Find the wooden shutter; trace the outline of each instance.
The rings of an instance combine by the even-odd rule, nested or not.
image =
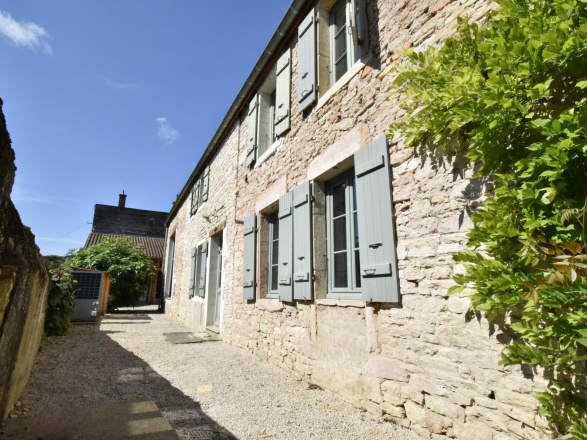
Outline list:
[[[311,215],[311,183],[307,181],[293,189],[293,267],[294,299],[298,300],[312,300],[312,238]]]
[[[353,42],[354,47],[358,49],[358,34],[357,17],[356,13],[357,9],[357,0],[350,0],[347,8],[347,12],[348,16],[347,21],[349,27]]]
[[[302,22],[298,28],[299,49],[298,54],[298,111],[301,112],[304,110],[316,100],[316,37],[315,12],[313,9]]]
[[[276,99],[275,122],[275,133],[278,137],[290,128],[290,101],[291,79],[291,49],[288,48],[285,53],[281,56],[277,62],[276,73]]]
[[[367,0],[352,0],[357,2],[359,11],[358,28],[359,45],[360,45],[362,57],[366,57],[369,49],[369,35],[367,15]]]
[[[293,230],[293,193],[289,192],[279,198],[279,210],[278,214],[279,222],[279,230],[278,283],[279,296],[282,301],[293,301],[292,270],[292,262],[293,252],[292,248]]]
[[[195,246],[192,250],[191,259],[190,277],[189,294],[190,296],[194,296],[196,272],[196,270],[197,248]]]
[[[165,291],[166,296],[168,297],[172,296],[173,282],[174,263],[175,255],[175,234],[168,240],[168,245],[167,262],[165,274],[165,282],[166,286]]]
[[[203,202],[207,201],[208,197],[209,179],[209,174],[210,170],[209,166],[207,166],[204,172],[203,178],[202,179],[201,194],[202,194],[201,198]]]
[[[258,112],[257,99],[257,95],[255,95],[249,106],[248,116],[249,118],[248,125],[249,123],[248,129],[247,150],[246,165],[249,166],[255,161],[255,151],[257,147],[257,118]]]
[[[205,297],[205,288],[206,274],[207,252],[207,242],[205,242],[200,246],[199,259],[199,273],[198,292],[199,297]]]
[[[256,275],[255,271],[256,249],[256,214],[252,213],[244,218],[244,232],[243,255],[243,299],[250,300],[255,298]]]
[[[199,204],[200,181],[199,179],[198,179],[194,185],[192,192],[192,194],[191,215],[193,215],[197,212]]]
[[[387,143],[386,138],[382,137],[354,153],[356,184],[357,212],[358,220],[361,286],[363,300],[377,302],[399,302],[399,286],[397,264],[390,174]]]

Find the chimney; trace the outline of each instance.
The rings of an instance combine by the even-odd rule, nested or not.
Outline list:
[[[125,191],[123,189],[122,194],[119,194],[119,200],[118,207],[120,208],[124,208],[125,206],[126,199],[127,195],[123,192]]]

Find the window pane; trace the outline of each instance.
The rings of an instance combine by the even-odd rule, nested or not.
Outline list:
[[[333,239],[334,251],[342,251],[347,249],[346,240],[346,215],[345,217],[341,217],[333,221]]]
[[[333,187],[332,191],[332,195],[333,217],[335,218],[345,214],[346,210],[345,197],[345,189],[346,185],[340,184]]]
[[[337,35],[340,30],[346,26],[346,15],[345,0],[340,0],[334,7],[331,13],[332,15],[332,22],[334,26],[334,31]]]
[[[272,264],[278,264],[278,240],[274,240],[272,244]]]
[[[345,74],[347,70],[347,66],[346,57],[342,59],[335,66],[335,80],[337,81]]]
[[[279,236],[279,222],[277,217],[275,217],[272,221],[272,232],[273,230],[272,238],[273,240],[277,240]]]
[[[335,36],[334,50],[334,58],[338,63],[338,60],[346,54],[346,27],[343,27],[342,32]],[[346,66],[346,57],[344,57],[345,64]]]
[[[274,291],[278,290],[278,266],[272,266],[271,271],[271,282],[270,291]]]
[[[359,251],[355,249],[354,255],[355,253],[355,271],[356,287],[361,287],[361,277],[360,262],[360,258]]]
[[[348,286],[347,277],[347,254],[345,253],[334,254],[334,288],[343,288]]]

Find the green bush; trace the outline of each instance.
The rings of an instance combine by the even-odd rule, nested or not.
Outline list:
[[[72,325],[70,318],[75,309],[74,281],[72,271],[68,268],[57,268],[49,271],[51,280],[49,290],[46,310],[45,325],[45,333],[48,335],[57,335],[62,336],[68,333]]]
[[[72,255],[67,264],[70,266],[109,272],[111,277],[111,284],[108,305],[109,310],[127,306],[134,306],[152,283],[156,276],[156,269],[152,261],[145,253],[143,246],[133,244],[131,238],[122,238],[118,239],[109,239]]]
[[[516,339],[502,350],[502,364],[522,364],[542,368],[550,384],[538,396],[541,413],[546,416],[553,430],[561,433],[572,432],[576,439],[587,439],[586,377],[587,341],[587,251],[586,240],[587,158],[587,0],[498,0],[500,7],[488,13],[485,24],[470,24],[460,19],[456,36],[447,40],[441,48],[407,53],[407,61],[393,70],[392,87],[407,115],[390,128],[404,134],[408,146],[435,150],[446,155],[460,151],[481,167],[478,175],[492,179],[495,186],[488,199],[473,215],[474,227],[468,235],[468,249],[455,257],[465,266],[466,274],[454,277],[457,284],[449,293],[471,291],[472,307],[483,312],[490,321],[505,314],[512,318]]]

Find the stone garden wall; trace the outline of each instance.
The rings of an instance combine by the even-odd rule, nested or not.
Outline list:
[[[0,416],[5,419],[28,381],[43,331],[45,310],[49,279],[45,266],[30,229],[23,225],[19,215],[10,198],[15,176],[16,167],[14,162],[15,156],[2,111],[2,102],[0,99]]]

